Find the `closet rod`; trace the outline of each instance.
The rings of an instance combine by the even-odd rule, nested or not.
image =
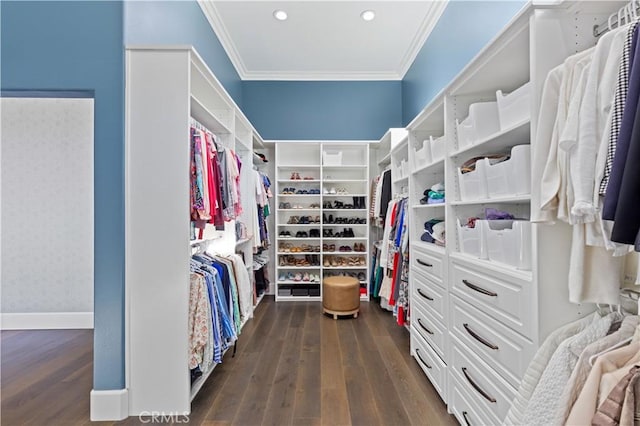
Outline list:
[[[640,0],[632,0],[632,1],[618,10],[618,12],[610,15],[607,21],[599,25],[594,25],[593,30],[593,35],[597,38],[619,25],[623,18],[629,23],[637,18],[640,7]]]

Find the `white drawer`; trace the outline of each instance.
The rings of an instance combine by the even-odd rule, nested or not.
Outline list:
[[[426,375],[445,403],[447,402],[447,366],[423,339],[415,333],[411,333],[411,340],[412,354]]]
[[[484,412],[475,402],[473,397],[469,395],[465,385],[457,380],[457,376],[451,374],[450,379],[450,399],[449,408],[451,412],[457,419],[461,426],[482,426],[496,424],[495,416],[490,413]]]
[[[446,341],[449,337],[447,329],[445,326],[434,318],[427,312],[428,310],[424,305],[418,302],[412,305],[411,320],[412,333],[418,333],[430,344],[435,351],[443,360],[446,359],[445,353]]]
[[[429,313],[444,324],[446,325],[448,292],[447,292],[426,275],[416,271],[409,276],[412,281],[412,300],[421,302],[429,309]]]
[[[454,295],[451,299],[451,314],[450,331],[473,352],[493,368],[514,387],[518,387],[530,360],[535,351],[533,343],[508,328]]]
[[[534,314],[533,310],[535,305],[533,298],[532,283],[528,281],[494,271],[491,271],[489,276],[486,271],[481,271],[473,265],[461,263],[459,259],[452,259],[451,278],[450,280],[453,292],[469,303],[477,307],[487,314],[528,338],[533,338],[534,322]]]
[[[491,424],[500,424],[506,416],[516,392],[507,382],[482,361],[469,351],[454,337],[452,337],[452,355],[450,367],[451,374],[455,375],[456,379],[462,384],[477,406],[481,408],[483,412],[494,416],[496,421]]]
[[[443,261],[442,257],[434,253],[429,252],[419,247],[414,246],[411,250],[411,259],[412,271],[418,271],[428,275],[428,276],[436,278],[435,282],[444,287],[443,281]]]

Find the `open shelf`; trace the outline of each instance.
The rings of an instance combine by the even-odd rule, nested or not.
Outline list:
[[[393,184],[397,184],[401,183],[408,182],[409,176],[405,176],[407,177],[404,177],[397,179],[393,181]]]
[[[324,197],[365,197],[369,194],[357,193],[349,193],[345,194],[323,194]],[[347,210],[355,210],[353,209],[344,209]]]
[[[530,119],[516,124],[507,129],[498,132],[472,145],[463,148],[451,154],[451,157],[457,157],[464,155],[469,158],[483,155],[493,153],[506,151],[516,145],[528,144],[530,141]]]
[[[449,203],[452,205],[471,205],[494,204],[498,203],[503,204],[515,204],[528,203],[531,199],[531,195],[522,195],[520,196],[509,197],[501,198],[497,198],[477,200],[461,201],[453,201]]]
[[[323,165],[322,168],[325,169],[365,169],[369,166],[365,165]]]
[[[292,246],[307,244],[314,246],[320,245],[324,241],[337,244],[336,248],[355,243],[368,243],[368,223],[324,223],[294,224],[282,223],[289,221],[292,215],[316,217],[328,217],[330,212],[335,217],[366,219],[369,209],[325,208],[322,204],[332,204],[353,205],[351,201],[353,197],[361,197],[366,200],[364,206],[369,207],[369,156],[370,148],[368,144],[343,142],[299,142],[293,150],[290,143],[276,143],[276,167],[278,180],[274,191],[276,206],[281,207],[283,202],[288,202],[287,208],[274,209],[276,214],[277,232],[288,229],[293,234],[300,230],[317,229],[332,229],[335,233],[343,228],[352,228],[355,234],[363,236],[346,238],[338,237],[321,237],[315,238],[285,237],[278,235],[276,240],[277,260],[284,260],[283,256],[291,256],[299,259],[303,256],[333,255],[344,259],[349,256],[362,256],[367,264],[363,266],[344,266],[326,269],[335,272],[351,269],[359,272],[368,270],[369,252],[312,251],[298,252],[284,251],[278,244],[293,243]],[[300,286],[310,286],[316,291],[321,282],[296,281],[281,281],[274,279],[276,290],[276,301],[320,301],[322,296],[302,296],[286,295],[286,288]],[[277,266],[277,276],[288,271],[294,273],[307,271],[311,274],[319,273],[322,280],[325,267],[321,266]],[[287,187],[320,189],[320,194],[281,194]],[[320,208],[292,208],[295,204],[307,206],[314,202],[320,202]],[[300,176],[314,177],[314,180],[290,179],[293,172],[298,172]],[[306,165],[315,164],[311,167],[302,167],[292,164],[298,161]],[[338,188],[349,192],[337,193]],[[330,164],[314,165],[321,161]],[[313,198],[305,202],[303,197]],[[305,294],[304,290],[298,292]]]
[[[366,179],[326,179],[322,182],[327,183],[351,183],[355,182],[359,183],[368,182],[368,180]]]
[[[446,203],[434,204],[429,204],[413,205],[412,208],[420,210],[421,209],[428,209],[444,207],[448,204],[445,202]]]
[[[444,169],[445,163],[443,158],[441,160],[422,166],[416,169],[411,172],[413,175],[422,173],[429,174],[444,174]]]

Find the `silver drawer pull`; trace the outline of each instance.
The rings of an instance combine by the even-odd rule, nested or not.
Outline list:
[[[416,348],[416,354],[419,359],[428,369],[432,369],[432,368],[429,364],[424,361],[420,355],[420,352],[418,348]]]
[[[423,293],[421,289],[417,289],[417,291],[421,296],[429,301],[433,301],[434,299],[430,297],[424,293]]]
[[[421,321],[420,317],[417,321],[421,328],[425,330],[428,334],[433,335],[434,333],[425,326],[423,324]]]
[[[478,385],[473,381],[467,372],[466,368],[462,367],[462,371],[466,379],[477,392],[491,403],[496,403],[497,401],[496,399],[492,397],[488,394]]]
[[[467,323],[464,323],[463,326],[469,335],[470,335],[475,339],[484,345],[494,350],[498,350],[499,348],[498,346],[491,343],[477,334],[476,332],[471,329]]]
[[[420,259],[416,259],[416,262],[421,265],[428,267],[433,267],[433,265],[424,261]]]
[[[497,293],[487,290],[469,282],[468,280],[464,279],[461,281],[469,288],[475,291],[485,295],[493,297],[497,297],[498,295]]]
[[[465,411],[462,412],[463,418],[467,426],[471,426],[471,424],[468,419],[468,413]]]

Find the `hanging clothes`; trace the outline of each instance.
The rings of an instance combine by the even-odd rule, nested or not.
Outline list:
[[[567,325],[552,333],[541,346],[528,367],[517,394],[513,401],[505,420],[505,424],[531,425],[542,424],[551,426],[597,424],[621,424],[634,425],[634,416],[640,413],[640,403],[636,404],[635,398],[639,374],[635,367],[640,365],[640,317],[615,311],[606,315],[597,313]]]
[[[623,27],[606,33],[595,47],[567,58],[564,63],[550,72],[544,83],[538,129],[533,150],[533,180],[540,183],[532,188],[532,221],[542,223],[564,222],[572,226],[572,237],[568,281],[570,301],[576,303],[602,303],[615,304],[618,299],[618,289],[623,278],[624,256],[633,249],[627,244],[620,244],[613,241],[614,224],[601,214],[605,201],[600,194],[602,181],[605,175],[610,139],[616,125],[614,116],[615,102],[620,103],[624,62],[629,59],[624,50],[631,46],[629,27]],[[626,97],[628,102],[634,97]],[[621,127],[620,134],[625,134]]]
[[[251,315],[253,304],[253,284],[244,263],[239,255],[230,255],[226,257],[215,256],[205,253],[192,255],[191,264],[189,310],[189,367],[193,380],[211,369],[214,364],[221,363],[224,352],[238,339],[242,325]]]

